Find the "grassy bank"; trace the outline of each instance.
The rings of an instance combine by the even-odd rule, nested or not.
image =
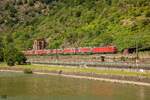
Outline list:
[[[46,71],[44,70],[49,71],[55,71],[59,72],[60,70],[64,72],[75,73],[89,73],[104,75],[112,75],[127,76],[139,76],[137,77],[143,76],[149,78],[150,78],[150,71],[138,72],[140,71],[135,72],[137,71],[120,70],[112,70],[106,69],[90,68],[86,68],[72,67],[56,66],[40,65],[17,65],[13,67],[8,67],[6,64],[2,63],[1,65],[0,63],[0,68],[10,68],[14,69],[12,68],[16,69],[14,68],[25,69],[37,70]]]

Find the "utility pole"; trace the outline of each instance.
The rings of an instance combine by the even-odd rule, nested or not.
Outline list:
[[[138,43],[136,39],[136,59],[138,59]]]
[[[136,38],[135,42],[136,40],[136,66],[138,70],[138,61],[139,57],[138,52],[138,38]]]

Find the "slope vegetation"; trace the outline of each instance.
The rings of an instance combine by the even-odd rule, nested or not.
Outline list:
[[[93,46],[97,46],[114,45],[118,47],[120,51],[126,48],[132,47],[135,48],[137,43],[140,49],[145,49],[150,47],[150,0],[0,0],[1,7],[0,12],[0,34],[4,34],[11,35],[15,39],[14,44],[19,48],[23,50],[25,49],[32,48],[32,44],[34,39],[41,38],[46,38],[48,44],[47,48],[57,48],[72,47]]]

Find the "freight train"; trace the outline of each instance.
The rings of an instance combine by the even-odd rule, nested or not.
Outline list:
[[[56,49],[50,49],[36,50],[31,50],[23,51],[23,52],[26,56],[39,55],[49,55],[64,54],[102,54],[113,53],[117,53],[117,48],[114,46],[108,46],[104,47],[87,47],[73,48]]]

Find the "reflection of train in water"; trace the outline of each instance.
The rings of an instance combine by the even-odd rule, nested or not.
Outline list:
[[[29,56],[32,55],[46,55],[61,54],[95,54],[110,53],[116,53],[117,52],[117,48],[113,46],[108,46],[104,47],[92,47],[94,48],[87,47],[75,48],[71,48],[57,49],[48,49],[36,50],[32,50],[24,51],[24,54]]]

